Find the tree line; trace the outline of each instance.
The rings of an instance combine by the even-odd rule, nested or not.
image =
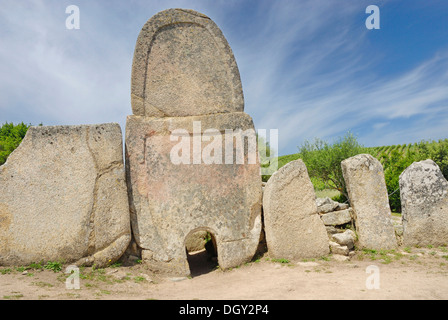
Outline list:
[[[359,143],[356,136],[349,131],[343,136],[338,138],[333,143],[317,138],[312,141],[306,140],[298,149],[298,153],[279,157],[278,162],[279,168],[289,162],[300,158],[306,164],[310,178],[316,190],[331,189],[339,191],[340,195],[333,199],[344,203],[348,198],[345,182],[342,174],[341,161],[361,153],[367,153],[377,158],[383,166],[386,184],[388,191],[391,210],[395,212],[401,212],[401,205],[399,187],[399,175],[414,162],[431,159],[439,166],[445,178],[448,179],[448,139],[436,141],[427,141],[423,140],[417,143],[411,144],[375,147],[365,147]],[[4,164],[9,156],[20,144],[31,124],[20,123],[16,125],[7,122],[0,127],[0,165]],[[260,153],[270,158],[270,147],[268,143],[261,143],[259,147],[264,148]],[[262,180],[267,181],[269,176],[263,175]]]
[[[341,164],[342,161],[353,156],[364,153],[370,154],[375,157],[381,162],[383,166],[386,184],[388,191],[391,210],[395,212],[401,212],[401,204],[399,188],[399,177],[402,172],[414,162],[431,159],[439,166],[444,176],[448,179],[448,139],[436,141],[427,141],[423,140],[417,143],[412,144],[376,147],[365,147],[359,143],[355,135],[348,131],[344,136],[339,138],[333,143],[328,142],[317,138],[312,141],[306,140],[298,149],[299,153],[295,154],[279,157],[279,167],[295,159],[302,159],[306,165],[311,179],[314,185],[316,190],[329,189],[333,189],[339,191],[340,195],[335,197],[335,200],[342,202],[346,201],[348,197],[345,182],[343,178]]]

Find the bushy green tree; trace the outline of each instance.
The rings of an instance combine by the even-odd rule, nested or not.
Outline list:
[[[263,168],[269,168],[271,164],[271,161],[278,161],[278,158],[273,158],[273,155],[271,158],[271,155],[275,154],[275,152],[270,145],[269,141],[268,141],[262,136],[258,135],[258,132],[256,135],[257,139],[258,151],[259,155],[260,165]],[[262,181],[266,183],[272,174],[273,173],[269,174],[262,174]],[[268,172],[271,170],[265,170]]]
[[[346,187],[342,172],[341,162],[346,159],[359,154],[364,153],[366,149],[358,142],[356,137],[352,133],[349,132],[339,139],[336,142],[332,144],[317,138],[313,142],[305,141],[299,148],[299,152],[303,161],[306,165],[310,177],[317,179],[326,184],[327,188],[338,190],[346,198],[348,198]]]
[[[16,125],[7,122],[0,127],[0,165],[4,164],[9,155],[18,147],[24,137],[30,125],[27,125],[22,122]]]
[[[428,159],[432,159],[438,165],[442,172],[445,178],[448,179],[448,139],[443,140],[439,140],[438,142],[434,141],[422,141],[418,143],[416,147],[419,161]]]
[[[385,155],[380,156],[380,159],[383,165],[386,183],[388,191],[391,210],[395,212],[401,212],[401,202],[399,188],[399,177],[402,172],[414,162],[431,159],[439,166],[445,178],[448,178],[448,139],[435,141],[422,141],[413,146],[410,145],[406,150],[406,152],[401,152],[397,149],[392,150],[389,155],[385,156]]]
[[[415,161],[418,161],[418,156],[415,152],[410,149],[403,155],[398,149],[394,149],[384,160],[383,166],[386,184],[389,196],[389,201],[390,207],[393,212],[401,212],[401,201],[399,187],[399,177],[402,172]]]

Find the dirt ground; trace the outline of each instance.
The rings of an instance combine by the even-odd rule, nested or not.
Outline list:
[[[273,261],[266,255],[252,262],[237,268],[223,271],[207,260],[205,251],[190,256],[191,277],[183,278],[175,278],[152,273],[142,264],[137,263],[129,266],[112,266],[104,269],[80,268],[79,289],[67,289],[66,280],[69,275],[64,273],[66,265],[58,272],[39,268],[21,267],[0,267],[0,299],[43,300],[107,300],[136,300],[175,300],[179,299],[196,300],[238,300],[253,299],[257,300],[340,299],[410,299],[414,300],[427,299],[448,299],[448,251],[446,247],[437,248],[408,248],[387,252],[357,251],[350,261],[337,261],[334,255],[306,261]]]

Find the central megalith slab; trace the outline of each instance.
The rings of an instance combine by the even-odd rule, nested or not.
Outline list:
[[[185,246],[188,235],[202,230],[212,234],[216,244],[220,268],[234,267],[251,259],[257,249],[261,228],[261,178],[253,120],[243,111],[244,107],[241,82],[237,66],[230,47],[219,29],[211,19],[195,11],[180,9],[169,9],[156,14],[145,25],[139,35],[135,49],[132,73],[132,105],[133,115],[128,116],[126,126],[126,162],[133,234],[136,242],[142,250],[142,260],[154,270],[184,275],[190,275]]]

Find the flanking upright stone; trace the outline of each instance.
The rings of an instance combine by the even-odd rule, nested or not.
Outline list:
[[[234,267],[250,260],[257,249],[261,228],[261,176],[253,121],[244,111],[242,88],[238,69],[231,49],[220,30],[210,18],[193,10],[169,9],[154,15],[143,27],[138,37],[134,55],[131,86],[133,115],[128,116],[126,126],[126,161],[133,233],[137,244],[142,250],[142,259],[151,269],[178,275],[189,275],[190,271],[185,250],[186,240],[193,232],[206,231],[212,234],[217,247],[220,268]]]
[[[78,264],[104,266],[117,260],[125,251],[131,238],[128,200],[123,159],[122,138],[121,130],[119,124],[98,124],[96,125],[30,127],[21,144],[9,157],[6,163],[0,167],[0,265],[27,265],[33,262],[48,261],[61,261]]]
[[[269,253],[273,258],[297,259],[318,257],[323,256],[329,253],[329,241],[325,227],[318,215],[315,195],[313,186],[308,175],[307,169],[303,161],[299,159],[288,163],[272,175],[268,181],[264,190],[263,199],[263,209],[266,239]]]
[[[431,160],[416,162],[411,165],[401,174],[399,179],[401,203],[402,207],[403,235],[403,245],[407,246],[444,245],[448,245],[448,183],[437,164]]]
[[[341,164],[351,206],[353,210],[356,229],[358,236],[358,244],[360,248],[366,248],[379,250],[384,249],[389,250],[397,247],[397,242],[391,218],[391,212],[388,199],[387,188],[385,182],[383,169],[381,163],[371,155],[367,154],[361,154],[344,160]]]

